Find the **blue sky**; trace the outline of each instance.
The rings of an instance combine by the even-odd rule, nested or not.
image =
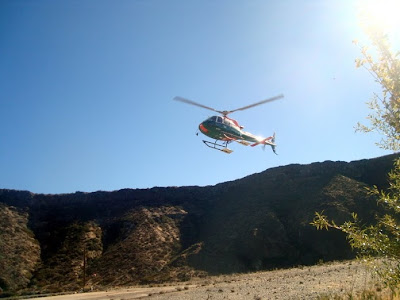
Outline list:
[[[164,0],[109,1],[95,0],[42,1],[2,0],[0,4],[0,188],[27,190],[37,193],[61,193],[161,186],[211,185],[237,179],[274,167],[296,163],[303,164],[328,160],[349,161],[380,156],[389,153],[376,147],[379,135],[355,133],[354,127],[358,121],[364,122],[368,109],[365,104],[379,88],[365,69],[355,69],[354,60],[361,55],[352,40],[367,42],[357,22],[354,2],[347,0],[286,0],[282,1],[206,0],[202,1]],[[282,93],[286,96],[282,100],[232,114],[250,133],[267,136],[276,131],[279,156],[274,155],[272,151],[232,144],[230,155],[204,147],[202,135],[196,136],[198,123],[212,115],[211,111],[173,101],[173,97],[182,96],[220,110],[235,109]]]

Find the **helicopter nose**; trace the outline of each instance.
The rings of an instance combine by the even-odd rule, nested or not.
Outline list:
[[[208,131],[208,130],[203,124],[202,122],[199,126],[200,131],[204,133],[207,133]]]

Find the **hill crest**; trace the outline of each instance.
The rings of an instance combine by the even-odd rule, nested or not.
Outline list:
[[[387,184],[386,175],[391,168],[396,154],[378,158],[349,162],[338,162],[328,161],[306,165],[295,164],[274,168],[236,180],[211,186],[167,187],[156,187],[148,189],[126,189],[110,192],[99,191],[90,193],[77,192],[72,194],[36,194],[26,191],[0,190],[0,216],[12,216],[0,224],[0,241],[7,241],[0,244],[0,264],[5,270],[0,276],[0,286],[4,291],[29,290],[52,291],[76,290],[88,285],[118,285],[186,279],[207,274],[243,272],[304,264],[313,264],[321,260],[325,261],[350,258],[354,256],[342,233],[317,231],[310,224],[316,211],[324,210],[327,215],[339,222],[350,218],[351,212],[356,211],[365,222],[372,221],[378,209],[375,199],[365,193],[365,187],[373,185],[383,187]],[[11,262],[20,259],[23,265],[18,267]],[[29,253],[29,261],[24,258],[22,252]]]

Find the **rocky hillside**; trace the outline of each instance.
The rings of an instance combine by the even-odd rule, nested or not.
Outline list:
[[[37,270],[40,259],[40,247],[32,232],[28,227],[28,214],[26,211],[5,205],[0,202],[0,287],[4,290],[17,290],[26,287],[29,283],[33,273]]]
[[[372,221],[377,211],[376,200],[367,195],[365,188],[374,184],[384,188],[386,184],[386,174],[392,168],[394,155],[374,159],[351,162],[326,162],[307,165],[291,165],[275,168],[234,181],[206,187],[176,187],[135,190],[127,189],[111,192],[78,193],[55,195],[33,194],[29,192],[10,190],[0,190],[0,287],[5,292],[26,290],[51,291],[77,290],[85,286],[108,285],[118,285],[188,279],[193,276],[222,273],[243,272],[304,264],[313,264],[319,261],[350,258],[354,255],[341,232],[329,231],[318,231],[310,225],[316,211],[324,210],[325,214],[339,222],[350,219],[351,212],[356,211],[364,222]]]

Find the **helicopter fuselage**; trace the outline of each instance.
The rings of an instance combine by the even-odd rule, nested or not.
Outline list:
[[[227,147],[228,144],[234,141],[246,146],[250,145],[252,147],[259,145],[270,145],[275,154],[275,132],[272,136],[265,138],[256,136],[248,132],[244,131],[237,121],[226,116],[237,111],[241,111],[263,104],[277,100],[283,97],[283,95],[279,95],[274,97],[263,100],[237,109],[220,111],[215,109],[182,97],[176,96],[174,100],[199,107],[219,113],[223,116],[213,116],[202,122],[199,126],[200,131],[205,135],[215,140],[214,143],[203,139],[203,143],[210,148],[218,150],[226,153],[230,153],[233,151]],[[218,141],[223,141],[223,143],[218,143]]]
[[[212,116],[201,123],[199,126],[200,131],[205,135],[213,139],[225,141],[240,140],[256,143],[262,140],[263,138],[255,136],[254,135],[243,130],[243,127],[239,125],[237,121],[233,119],[227,117],[219,116]]]

